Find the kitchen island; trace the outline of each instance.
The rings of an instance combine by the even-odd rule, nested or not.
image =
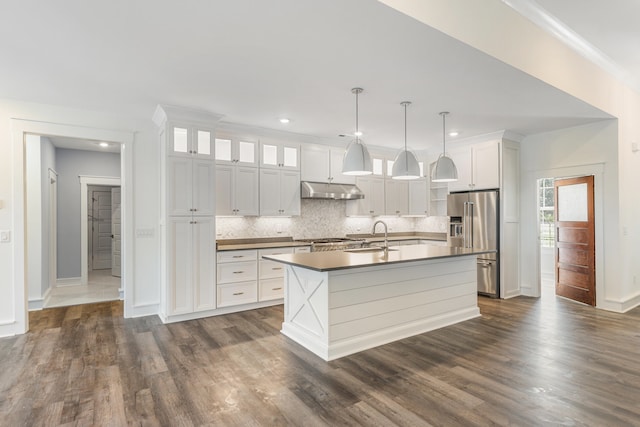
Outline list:
[[[281,332],[318,356],[328,361],[377,346],[480,316],[477,301],[477,276],[476,255],[491,252],[485,250],[424,244],[394,247],[389,250],[365,250],[321,252],[267,256],[262,258],[286,264],[285,280],[284,319]]]

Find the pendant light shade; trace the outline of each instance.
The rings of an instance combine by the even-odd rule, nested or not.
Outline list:
[[[372,174],[373,171],[371,159],[370,155],[363,141],[359,138],[360,134],[358,126],[358,116],[359,112],[358,107],[358,95],[363,92],[363,88],[353,88],[352,91],[356,96],[356,124],[355,139],[350,142],[345,152],[343,160],[343,166],[342,173],[346,175],[367,175]]]
[[[440,114],[443,120],[443,152],[439,157],[432,171],[431,180],[433,182],[448,182],[457,181],[458,177],[457,169],[453,161],[446,153],[446,145],[445,138],[446,134],[445,123],[445,117],[450,113],[446,112],[441,112]]]
[[[392,169],[392,179],[405,180],[411,180],[420,178],[420,169],[418,161],[413,153],[407,149],[407,106],[411,104],[411,102],[406,101],[401,103],[404,108],[404,149],[399,152],[394,161]]]

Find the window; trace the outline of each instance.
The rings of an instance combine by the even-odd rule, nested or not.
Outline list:
[[[538,179],[538,201],[539,213],[540,235],[540,244],[544,247],[555,247],[555,232],[554,179],[552,178]]]

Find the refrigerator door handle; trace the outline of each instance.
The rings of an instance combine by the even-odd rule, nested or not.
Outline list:
[[[474,246],[473,235],[474,237],[473,223],[474,223],[473,219],[474,215],[474,202],[468,202],[469,207],[468,207],[469,237],[469,248],[473,248]]]
[[[467,246],[467,238],[468,228],[467,224],[468,210],[468,202],[463,202],[463,218],[462,222],[463,230],[463,245],[462,245],[465,249]]]

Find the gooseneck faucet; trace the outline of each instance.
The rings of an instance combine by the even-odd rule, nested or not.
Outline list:
[[[384,221],[380,220],[377,220],[373,225],[372,232],[371,234],[375,236],[375,232],[377,224],[381,223],[384,227],[384,245],[383,247],[385,251],[388,250],[388,239],[387,241],[388,233],[388,229],[387,225]]]

